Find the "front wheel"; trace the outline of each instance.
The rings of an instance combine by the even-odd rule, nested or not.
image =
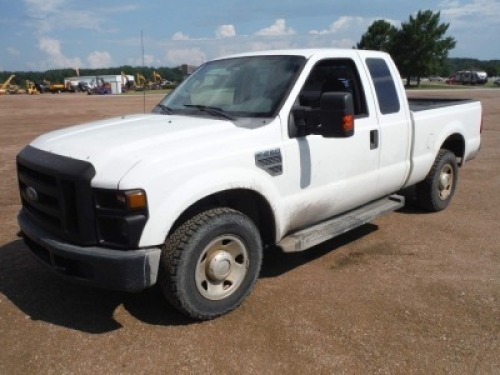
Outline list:
[[[262,260],[262,246],[259,231],[251,220],[240,212],[227,208],[216,208],[198,214],[177,228],[166,241],[162,252],[159,277],[159,283],[168,301],[181,312],[194,319],[201,320],[211,319],[231,311],[240,305],[253,288],[259,273]]]
[[[441,148],[430,171],[424,180],[417,185],[417,202],[420,207],[431,212],[436,212],[445,209],[449,204],[455,192],[458,175],[458,168],[455,155],[450,151]]]

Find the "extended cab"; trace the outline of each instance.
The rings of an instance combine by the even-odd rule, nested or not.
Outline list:
[[[470,100],[416,99],[408,101],[397,69],[388,54],[370,51],[325,49],[256,52],[217,59],[203,65],[155,107],[152,114],[131,115],[76,126],[40,136],[18,154],[17,163],[22,207],[18,219],[25,242],[36,257],[60,275],[82,283],[119,290],[138,291],[159,283],[167,299],[184,314],[196,319],[210,319],[235,309],[252,290],[259,273],[264,248],[275,244],[287,252],[304,250],[404,205],[404,198],[395,193],[415,185],[418,204],[425,210],[438,211],[448,206],[457,185],[458,170],[479,151],[482,116],[480,102]]]

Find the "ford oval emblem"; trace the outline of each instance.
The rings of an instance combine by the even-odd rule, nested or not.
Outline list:
[[[38,193],[35,189],[34,187],[28,186],[25,191],[27,196],[29,200],[34,202],[38,201],[39,198]]]

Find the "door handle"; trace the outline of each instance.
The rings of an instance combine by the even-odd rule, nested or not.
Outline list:
[[[372,150],[378,148],[379,144],[379,134],[378,130],[371,130],[370,133],[370,150]]]

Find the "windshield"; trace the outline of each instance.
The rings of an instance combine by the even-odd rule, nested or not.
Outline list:
[[[182,113],[191,114],[195,112],[229,118],[236,117],[273,117],[283,101],[305,62],[305,58],[297,56],[254,56],[212,61],[203,65],[171,93],[161,101],[157,108],[164,113]]]

